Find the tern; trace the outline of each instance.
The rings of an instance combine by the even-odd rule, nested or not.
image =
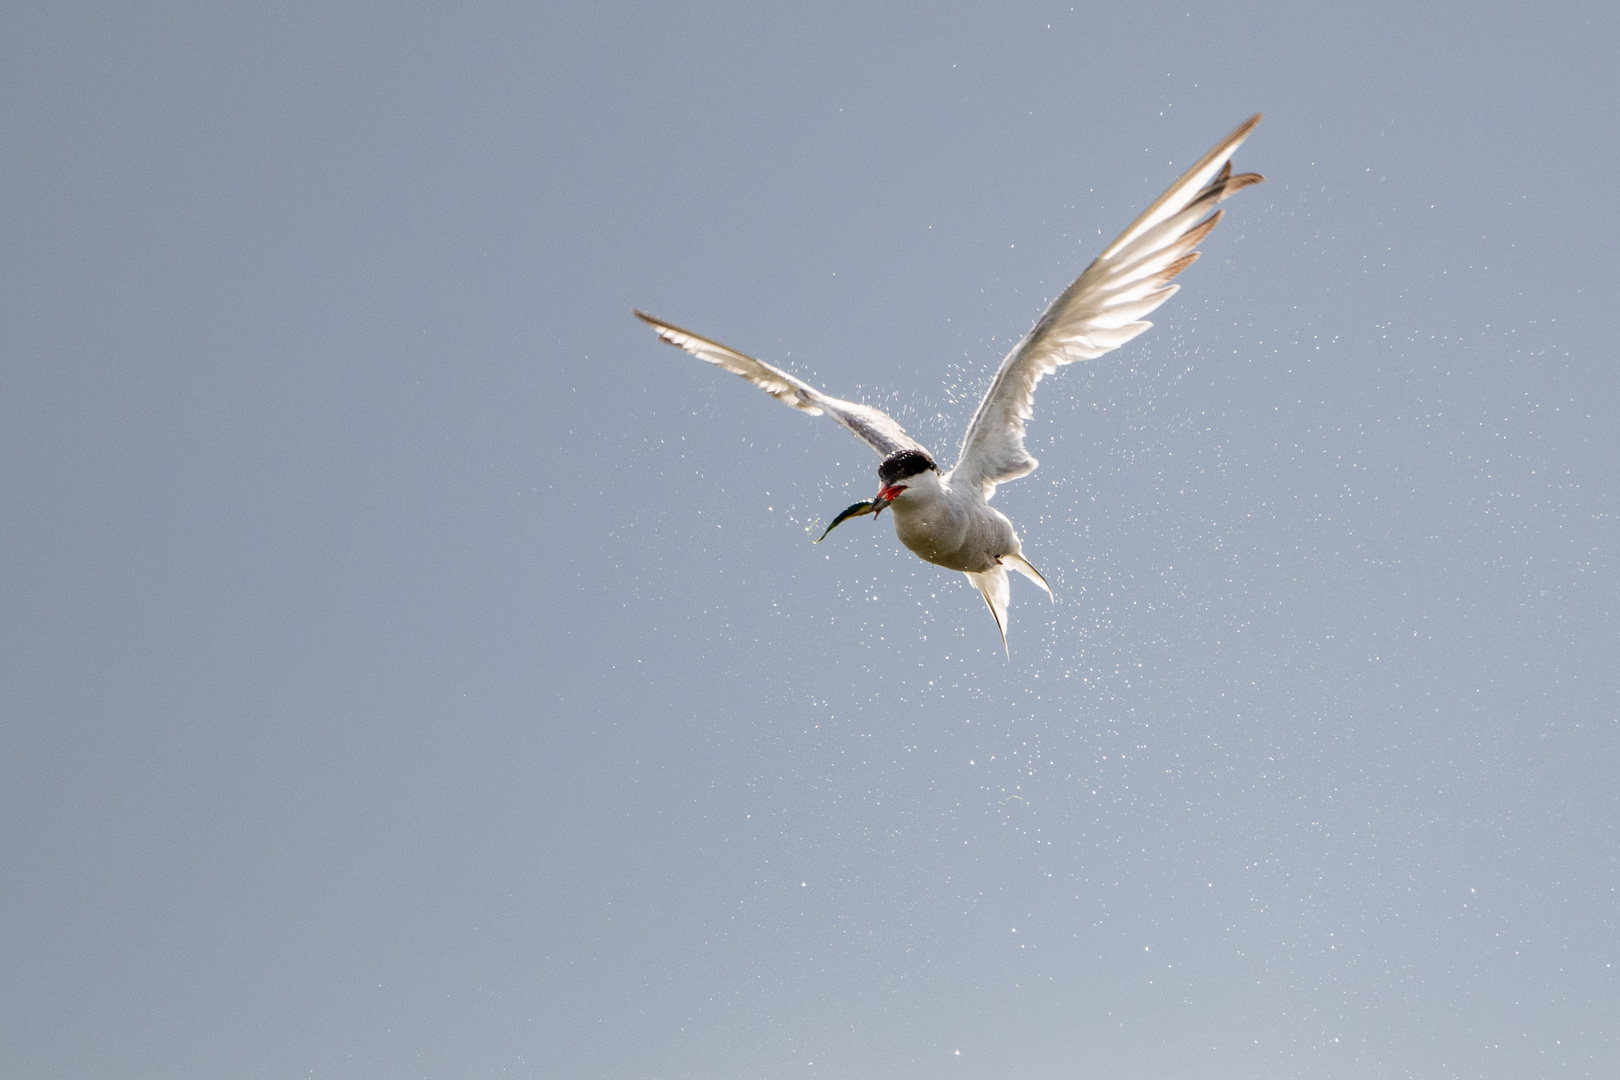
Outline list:
[[[987,602],[1007,651],[1008,566],[1052,595],[1051,587],[1025,556],[1011,520],[988,504],[998,485],[1030,474],[1039,462],[1025,449],[1025,421],[1032,416],[1033,394],[1042,377],[1071,362],[1098,358],[1152,327],[1144,318],[1181,288],[1170,282],[1200,257],[1196,248],[1225,214],[1215,204],[1264,178],[1252,173],[1232,175],[1230,158],[1262,118],[1256,113],[1208,152],[1122,233],[1047,309],[1031,330],[1005,357],[967,428],[955,467],[943,473],[932,454],[887,414],[871,406],[831,397],[786,371],[638,310],[633,314],[652,326],[661,340],[742,377],[796,410],[812,415],[828,415],[880,455],[878,494],[840,513],[827,531],[845,520],[890,509],[899,541],[923,560],[965,574]]]

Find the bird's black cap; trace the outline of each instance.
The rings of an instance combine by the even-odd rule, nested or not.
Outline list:
[[[937,465],[927,452],[917,449],[907,449],[892,453],[884,458],[879,467],[879,478],[884,485],[892,485],[928,470],[938,471]]]

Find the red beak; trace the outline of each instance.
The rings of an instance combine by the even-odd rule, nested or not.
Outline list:
[[[895,499],[906,489],[906,485],[888,485],[883,487],[874,499],[875,508],[874,516],[880,514],[882,509]]]

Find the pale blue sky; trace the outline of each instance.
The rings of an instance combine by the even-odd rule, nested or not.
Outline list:
[[[1609,1077],[1620,1074],[1616,510],[1620,399],[1612,242],[1620,17],[1611,5],[307,5],[11,4],[2,17],[0,574],[0,1058],[14,1077],[1103,1078]],[[847,435],[659,343],[629,312],[638,306],[890,410],[946,458],[1007,343],[1182,169],[1252,111],[1268,115],[1236,160],[1269,180],[1239,196],[1147,336],[1042,383],[1029,443],[1042,468],[997,494],[1059,602],[1014,581],[1009,661],[978,596],[902,550],[886,521],[851,521],[818,548],[805,532],[873,489],[876,459]]]

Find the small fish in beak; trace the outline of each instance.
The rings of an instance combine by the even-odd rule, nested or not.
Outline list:
[[[881,510],[906,490],[907,485],[901,484],[890,484],[883,487],[873,501],[874,515],[880,514]]]
[[[820,543],[837,526],[848,519],[869,514],[876,514],[878,507],[876,502],[867,500],[852,505],[837,515],[821,536],[814,543]]]

